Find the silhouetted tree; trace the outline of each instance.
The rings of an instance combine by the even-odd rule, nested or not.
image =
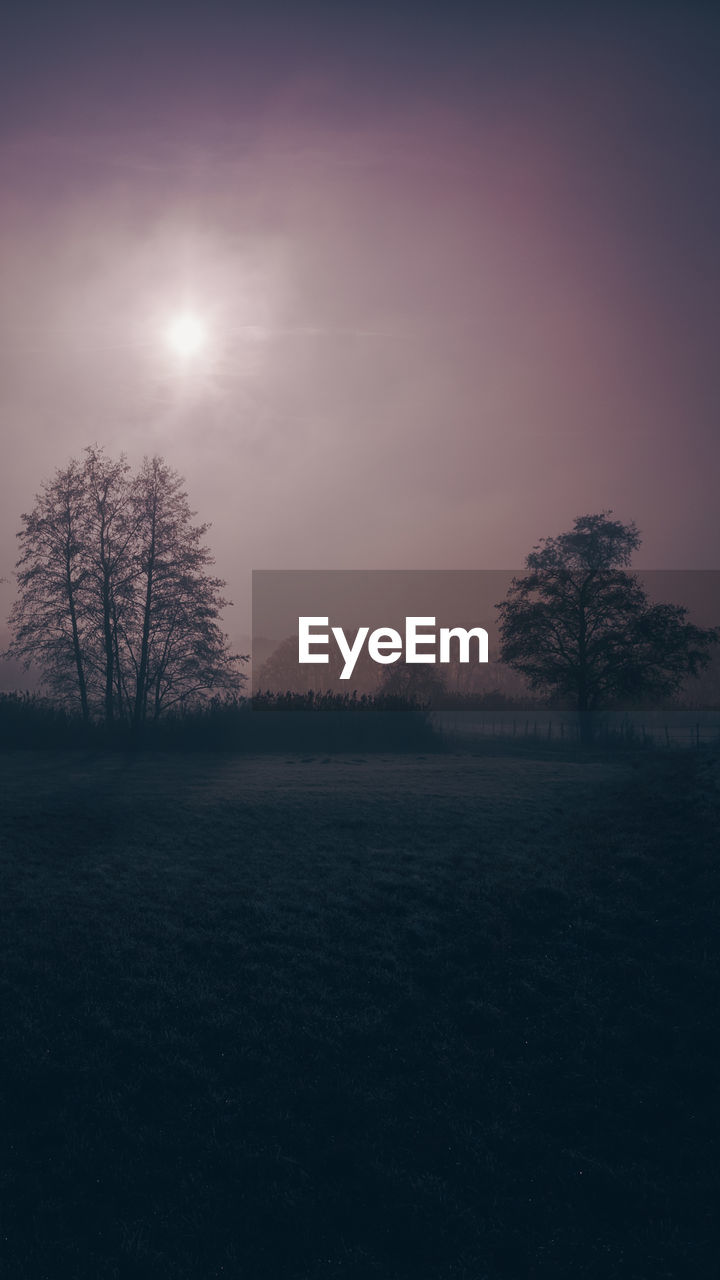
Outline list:
[[[210,694],[238,690],[237,664],[241,658],[230,654],[217,618],[228,602],[222,597],[223,581],[208,574],[214,559],[204,542],[209,525],[194,525],[182,477],[159,457],[146,459],[134,482],[131,497],[134,573],[129,607],[124,601],[120,626],[122,651],[128,655],[132,687],[131,716],[136,729],[149,715],[156,720],[164,709]]]
[[[42,671],[45,684],[65,701],[73,692],[79,700],[83,721],[88,722],[90,714],[88,683],[88,631],[91,624],[85,604],[88,593],[88,570],[85,546],[86,494],[82,465],[73,459],[66,468],[57,470],[53,479],[44,484],[31,513],[22,515],[23,528],[18,535],[21,551],[16,567],[19,596],[13,607],[9,622],[13,640],[7,655],[19,659],[26,668],[34,662]]]
[[[572,531],[541,541],[526,559],[527,575],[514,579],[506,599],[498,605],[502,660],[525,677],[533,689],[549,691],[574,700],[584,741],[592,737],[592,712],[599,707],[613,702],[665,697],[677,691],[686,675],[695,675],[708,664],[711,648],[720,638],[718,629],[703,629],[686,622],[687,609],[673,604],[651,604],[640,581],[626,569],[641,540],[635,523],[624,525],[607,512],[576,518]]]
[[[158,719],[163,710],[227,691],[236,692],[244,679],[237,669],[243,658],[231,653],[218,619],[225,605],[222,581],[207,572],[214,561],[204,541],[209,525],[194,525],[182,478],[159,457],[146,459],[135,477],[123,457],[116,461],[94,445],[45,484],[30,515],[22,515],[21,554],[17,565],[18,597],[9,620],[13,640],[7,654],[39,667],[45,683],[65,701],[78,701],[85,721],[96,711],[109,723],[118,715],[139,730],[148,715]]]
[[[94,588],[90,608],[94,605],[96,646],[90,649],[91,662],[96,652],[103,697],[104,717],[108,723],[113,720],[117,703],[115,675],[121,672],[117,643],[118,610],[129,574],[135,529],[130,508],[132,488],[129,478],[130,469],[124,457],[113,461],[98,445],[85,449],[85,461],[82,473],[84,495],[83,516],[83,553],[87,567],[87,575]]]

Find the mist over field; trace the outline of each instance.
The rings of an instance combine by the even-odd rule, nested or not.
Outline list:
[[[684,1280],[715,1275],[720,1248],[717,1212],[718,829],[720,824],[720,606],[717,397],[720,21],[709,5],[330,4],[24,3],[3,6],[0,63],[0,855],[3,889],[0,978],[0,1275],[15,1280]],[[405,626],[412,616],[487,632],[487,662],[413,663]],[[298,664],[300,619],[314,615],[369,641],[343,682],[339,644],[325,664]],[[393,661],[381,662],[379,630],[390,627]]]

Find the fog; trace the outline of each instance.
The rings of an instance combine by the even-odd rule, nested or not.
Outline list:
[[[183,474],[235,606],[227,627],[238,638],[248,633],[252,568],[506,568],[519,565],[538,538],[564,530],[579,513],[610,508],[643,531],[641,565],[654,568],[715,568],[718,542],[716,384],[718,178],[712,156],[719,115],[712,22],[678,11],[647,23],[606,13],[604,20],[475,22],[444,10],[407,19],[369,9],[344,23],[320,5],[301,18],[276,10],[246,27],[227,8],[177,12],[153,6],[111,19],[79,8],[69,27],[14,18],[2,117],[0,420],[3,442],[0,506],[0,615],[9,612],[18,521],[44,478],[94,440],[134,461],[158,451]],[[208,326],[208,349],[193,367],[179,367],[162,340],[168,318],[189,303]]]

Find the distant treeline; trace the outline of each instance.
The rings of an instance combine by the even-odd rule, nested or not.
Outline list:
[[[156,722],[145,723],[140,735],[127,723],[87,723],[48,698],[26,694],[0,694],[0,749],[99,749],[180,751],[424,751],[440,749],[442,737],[432,723],[429,710],[421,704],[394,696],[319,694],[258,694],[254,698],[218,699],[201,706],[170,712]]]

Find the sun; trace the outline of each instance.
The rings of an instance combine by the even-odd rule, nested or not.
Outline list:
[[[201,353],[207,344],[208,337],[206,327],[201,317],[191,312],[187,311],[178,314],[168,323],[166,330],[166,342],[171,351],[176,355],[184,359],[189,359]]]

